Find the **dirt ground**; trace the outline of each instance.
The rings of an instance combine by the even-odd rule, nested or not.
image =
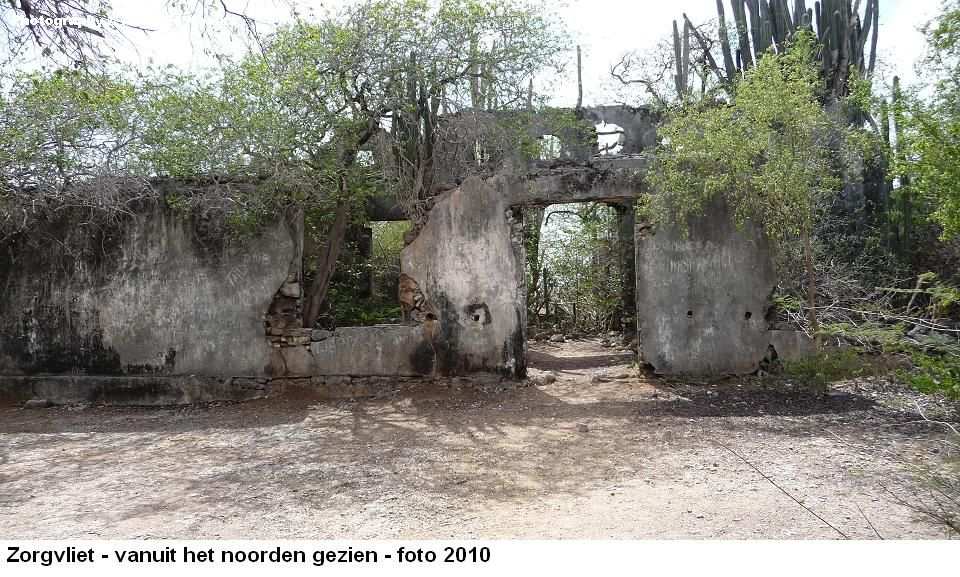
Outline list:
[[[711,384],[667,382],[640,373],[627,355],[589,340],[563,344],[531,344],[531,372],[537,385],[472,389],[464,380],[427,385],[373,400],[323,401],[301,395],[248,403],[157,409],[65,407],[42,409],[0,407],[0,536],[7,538],[833,538],[943,538],[948,533],[897,500],[922,501],[929,490],[917,476],[930,470],[957,476],[958,448],[941,426],[918,421],[914,401],[931,414],[957,418],[952,405],[878,381],[858,382],[820,396],[797,386],[768,387],[758,380],[730,379]],[[802,502],[827,522],[819,520],[784,492]]]

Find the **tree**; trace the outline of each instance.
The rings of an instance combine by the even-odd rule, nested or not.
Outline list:
[[[90,214],[90,222],[123,209],[130,199],[121,195],[119,177],[138,173],[137,152],[141,143],[141,127],[135,112],[137,108],[135,86],[116,76],[62,70],[49,74],[15,74],[6,78],[8,89],[0,98],[0,240],[26,229],[34,216],[64,206],[86,208]]]
[[[731,103],[695,103],[679,109],[670,115],[661,132],[663,143],[650,177],[655,191],[647,207],[656,224],[685,223],[719,197],[727,205],[738,227],[758,225],[777,248],[796,239],[802,240],[811,331],[817,332],[816,291],[812,237],[818,207],[823,199],[839,186],[834,161],[839,126],[820,106],[821,79],[813,62],[814,42],[810,34],[797,34],[789,48],[781,54],[765,53],[735,86]]]
[[[897,156],[897,171],[901,176],[901,186],[909,186],[911,196],[925,200],[930,206],[929,217],[941,227],[942,236],[945,240],[960,235],[960,139],[960,2],[954,0],[945,4],[943,11],[925,30],[928,46],[928,53],[924,61],[933,87],[932,96],[927,100],[915,96],[907,99],[895,111],[899,117],[896,128],[901,151]]]
[[[214,169],[255,176],[271,186],[260,186],[308,209],[308,229],[321,243],[305,296],[304,325],[313,326],[322,308],[349,223],[372,190],[383,187],[396,192],[415,224],[420,220],[416,211],[433,190],[434,145],[443,137],[438,117],[474,108],[522,108],[527,103],[529,82],[539,70],[552,63],[564,46],[559,26],[533,4],[484,0],[444,0],[436,4],[418,0],[368,0],[313,23],[300,21],[264,39],[262,51],[251,53],[239,63],[226,65],[222,77],[212,82],[186,81],[175,77],[155,83],[157,110],[144,113],[153,121],[150,142],[162,147],[155,153],[158,172],[208,173]],[[386,159],[361,154],[382,143],[393,153]]]
[[[31,51],[39,51],[41,57],[59,67],[90,68],[101,68],[108,58],[108,53],[122,42],[130,42],[129,33],[151,33],[150,28],[116,19],[110,0],[6,0],[0,3],[0,31],[4,35],[9,63],[26,59]],[[248,33],[257,37],[256,21],[245,13],[230,7],[226,0],[165,0],[166,6],[189,16],[199,15],[205,26],[216,26],[226,17],[242,22]]]

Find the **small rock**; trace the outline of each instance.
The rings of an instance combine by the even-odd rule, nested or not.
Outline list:
[[[610,381],[607,378],[600,375],[594,375],[593,377],[592,375],[590,382],[594,384],[599,383],[604,383]]]
[[[608,339],[605,338],[600,341],[600,345],[604,347],[610,347],[611,345],[611,343],[609,339]]]
[[[46,408],[52,405],[50,401],[46,399],[39,399],[35,398],[26,401],[22,407],[29,409],[42,408]]]
[[[545,384],[551,384],[557,381],[557,375],[551,372],[546,374],[542,376],[542,382]]]
[[[577,423],[577,431],[581,433],[586,433],[590,430],[588,425],[583,423],[579,423],[578,425]]]
[[[553,334],[549,339],[550,342],[557,343],[562,343],[566,340],[563,334]]]

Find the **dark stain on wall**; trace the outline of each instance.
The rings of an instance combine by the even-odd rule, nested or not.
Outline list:
[[[429,375],[433,374],[436,357],[433,346],[430,342],[425,340],[418,345],[414,353],[411,357],[411,364],[418,374]]]
[[[441,376],[449,376],[463,373],[463,368],[466,363],[459,350],[460,337],[462,328],[459,321],[459,312],[443,293],[431,292],[431,300],[439,312],[440,329],[435,339],[437,373]]]
[[[105,316],[112,313],[101,308],[100,295],[115,285],[116,277],[124,275],[135,278],[146,276],[153,264],[144,254],[149,243],[160,244],[158,249],[165,255],[171,254],[157,231],[182,230],[191,246],[188,250],[210,277],[222,276],[222,269],[232,263],[223,259],[232,252],[233,241],[221,215],[186,214],[167,205],[166,196],[176,191],[176,184],[160,183],[160,196],[130,204],[130,214],[119,214],[107,219],[84,208],[60,208],[36,215],[29,230],[0,241],[0,374],[46,374],[151,375],[172,374],[191,352],[166,345],[159,347],[153,358],[142,355],[131,362],[110,346]],[[150,348],[151,333],[142,331],[135,337],[145,340],[145,347]],[[143,302],[144,310],[151,311],[155,303]]]
[[[525,324],[523,321],[521,310],[518,308],[515,313],[517,320],[516,327],[518,328],[512,333],[510,341],[504,343],[503,359],[504,365],[507,368],[510,359],[514,359],[515,364],[511,375],[509,368],[505,369],[505,376],[517,378],[521,379],[526,378],[526,365],[525,342],[526,344]],[[512,351],[508,350],[512,344]]]
[[[122,240],[130,219],[124,218],[88,226],[83,224],[94,220],[79,208],[40,215],[30,231],[8,238],[0,248],[0,339],[0,372],[19,374],[74,372],[104,374],[119,374],[123,371],[118,353],[103,345],[102,331],[96,322],[98,311],[84,306],[76,296],[53,297],[56,289],[77,284],[102,286],[103,280],[116,270]]]

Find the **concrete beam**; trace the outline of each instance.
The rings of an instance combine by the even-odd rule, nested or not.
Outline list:
[[[644,177],[650,160],[648,156],[596,158],[588,163],[582,164],[558,165],[534,170],[523,177],[497,177],[509,205],[541,206],[577,202],[619,202],[632,200],[644,193]]]

